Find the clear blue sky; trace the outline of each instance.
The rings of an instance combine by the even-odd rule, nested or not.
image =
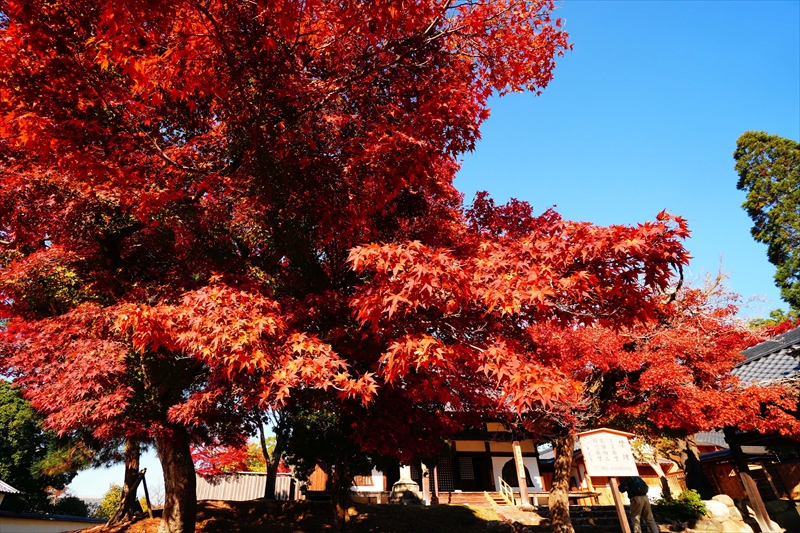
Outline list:
[[[755,243],[749,234],[750,220],[740,206],[745,195],[737,190],[732,155],[737,137],[746,130],[762,130],[800,141],[800,1],[565,1],[560,9],[575,48],[558,61],[554,80],[539,98],[526,93],[492,100],[492,115],[482,130],[482,139],[474,153],[466,155],[456,184],[470,202],[476,191],[487,190],[500,202],[514,197],[532,202],[538,212],[556,204],[563,217],[602,224],[635,223],[653,218],[663,208],[687,218],[694,233],[687,246],[695,257],[690,267],[694,276],[717,272],[721,255],[732,289],[746,297],[761,295],[771,301],[744,311],[750,315],[765,315],[771,307],[784,306],[772,281],[774,269],[766,259],[765,246]],[[73,494],[85,496],[102,495],[112,482],[122,482],[122,466],[81,473],[72,484]],[[159,463],[151,451],[145,458],[150,486],[163,485]]]
[[[563,2],[557,14],[564,19],[575,48],[558,61],[553,82],[540,97],[520,93],[491,101],[492,116],[482,128],[482,139],[473,154],[467,154],[456,184],[470,202],[477,190],[488,190],[498,202],[514,197],[531,202],[538,213],[554,204],[563,217],[603,224],[640,222],[651,219],[663,208],[688,219],[693,235],[686,245],[694,257],[690,274],[717,273],[721,257],[732,290],[747,298],[758,294],[771,301],[742,311],[747,316],[765,315],[772,307],[785,307],[773,282],[774,267],[766,260],[766,247],[750,238],[750,219],[741,207],[745,194],[737,190],[732,155],[737,137],[747,130],[761,130],[800,141],[800,1],[569,1]]]

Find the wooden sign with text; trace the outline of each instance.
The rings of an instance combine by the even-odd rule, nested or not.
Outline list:
[[[591,476],[616,477],[635,476],[639,475],[628,439],[634,435],[619,431],[603,428],[582,433],[578,435],[587,473]]]

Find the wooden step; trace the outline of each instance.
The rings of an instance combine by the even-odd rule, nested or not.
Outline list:
[[[491,500],[494,500],[498,505],[505,504],[498,492],[439,492],[439,503],[453,505],[471,505],[481,507],[487,507],[492,506]]]

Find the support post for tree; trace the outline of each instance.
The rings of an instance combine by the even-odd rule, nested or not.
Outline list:
[[[631,530],[627,514],[625,510],[620,491],[619,492],[618,482],[616,477],[611,477],[609,480],[615,506],[621,527],[622,533],[631,533]]]
[[[519,441],[514,440],[512,444],[515,461],[520,492],[520,501],[522,506],[528,506],[530,503],[527,488],[527,482],[521,448]]]
[[[763,533],[773,533],[770,525],[771,521],[762,498],[755,482],[749,473],[750,469],[741,447],[735,428],[731,427],[725,427],[723,431],[725,439],[729,446],[731,454],[738,471],[746,493],[755,513],[755,518],[762,532]]]
[[[153,518],[152,506],[151,501],[149,495],[149,491],[147,486],[145,474],[147,469],[146,468],[141,471],[141,480],[144,492],[147,509],[148,514],[149,518]]]

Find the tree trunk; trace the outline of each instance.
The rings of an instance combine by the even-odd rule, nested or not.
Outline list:
[[[554,439],[554,452],[555,456],[553,473],[549,495],[549,503],[552,529],[553,533],[574,533],[569,513],[569,486],[575,439],[574,434]]]
[[[677,442],[681,465],[685,473],[685,479],[688,490],[695,490],[700,494],[702,499],[707,500],[711,499],[716,493],[714,488],[707,478],[702,468],[702,465],[698,457],[696,445],[688,439],[678,439]]]
[[[659,454],[654,448],[652,459],[648,461],[649,464],[654,470],[658,476],[660,481],[662,494],[662,499],[666,501],[672,501],[671,490],[667,478],[661,466],[658,461]]]
[[[171,435],[156,437],[156,447],[163,470],[165,490],[165,501],[162,520],[158,533],[194,533],[196,518],[196,485],[195,472],[190,450],[190,440],[187,433],[178,428],[172,428]]]
[[[111,518],[108,523],[113,524],[132,518],[141,508],[136,505],[138,503],[136,498],[138,486],[141,481],[142,477],[139,470],[140,454],[140,450],[138,442],[127,440],[125,444],[124,461],[125,465],[124,482],[122,489],[120,501],[117,510]]]
[[[276,437],[276,444],[267,466],[267,482],[265,490],[265,497],[268,499],[275,499],[275,493],[277,473],[282,455],[286,444],[286,440],[282,433],[277,432]],[[266,448],[265,440],[262,446]]]
[[[335,466],[331,493],[334,515],[334,520],[340,531],[345,533],[350,517],[348,511],[349,494],[350,484],[346,458],[342,461],[338,462]]]
[[[662,493],[662,499],[666,501],[672,501],[671,491],[668,480],[667,480],[666,476],[660,476],[660,480]]]

